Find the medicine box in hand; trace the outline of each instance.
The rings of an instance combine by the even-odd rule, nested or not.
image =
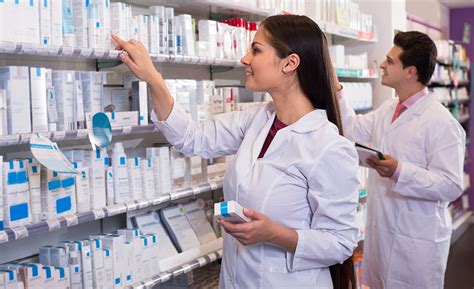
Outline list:
[[[225,202],[215,203],[214,206],[214,214],[217,219],[222,219],[226,221],[234,224],[239,223],[249,222],[251,220],[243,214],[243,208],[239,204],[234,201],[223,201]]]

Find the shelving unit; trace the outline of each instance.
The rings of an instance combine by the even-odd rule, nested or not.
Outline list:
[[[222,179],[214,180],[187,188],[176,189],[153,200],[128,202],[109,206],[87,212],[74,214],[0,231],[0,251],[8,251],[16,245],[26,246],[24,252],[9,253],[0,259],[0,263],[29,257],[41,246],[69,238],[80,239],[98,232],[110,232],[123,224],[129,213],[135,213],[163,207],[201,196],[205,193],[222,189],[223,185]],[[22,43],[0,42],[0,60],[7,62],[10,57],[25,58],[24,63],[30,58],[62,68],[67,67],[67,62],[78,61],[88,61],[88,70],[97,70],[114,67],[121,63],[119,59],[119,51],[76,47],[55,47]],[[235,4],[221,0],[179,0],[175,1],[155,0],[125,0],[124,2],[143,7],[158,5],[173,7],[180,13],[187,13],[206,18],[213,14],[244,15],[258,20],[280,12],[259,9]],[[153,54],[151,56],[156,65],[167,65],[167,67],[189,65],[192,75],[199,79],[215,79],[217,75],[216,71],[205,67],[220,66],[240,74],[242,66],[239,59],[219,59],[208,57]],[[136,283],[131,288],[149,288],[216,261],[222,257],[222,247],[197,257],[182,264],[177,264],[154,276]],[[316,20],[323,31],[332,38],[333,42],[346,41],[357,44],[370,45],[378,42],[378,34],[368,34],[331,23]],[[112,130],[115,142],[118,137],[134,140],[144,138],[164,138],[153,125],[119,127]],[[73,131],[60,131],[39,133],[43,136],[68,147],[73,147],[79,142],[87,142],[89,131],[84,129]],[[351,81],[366,82],[378,79],[378,74],[370,69],[337,68],[338,77]],[[0,149],[10,152],[20,146],[24,149],[34,133],[0,136]],[[367,197],[367,190],[360,190],[359,195],[362,200]],[[368,107],[358,110],[365,113],[373,108]],[[181,71],[172,72],[180,76]]]
[[[136,200],[120,204],[111,205],[100,209],[96,209],[89,212],[79,213],[53,219],[50,219],[20,227],[7,228],[0,232],[0,243],[31,237],[46,232],[54,231],[73,226],[122,214],[163,204],[170,204],[179,200],[197,196],[205,192],[222,188],[222,181],[198,185],[188,188],[178,189],[172,192],[164,194],[158,198],[153,200],[146,200],[142,201]]]

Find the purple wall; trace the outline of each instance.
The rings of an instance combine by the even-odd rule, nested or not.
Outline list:
[[[474,8],[457,8],[455,9],[450,9],[449,39],[453,40],[457,43],[461,43],[463,38],[464,23],[469,23],[471,26],[470,44],[466,44],[462,43],[467,50],[468,57],[470,58],[471,62],[474,62]],[[466,167],[466,171],[469,173],[470,177],[471,188],[469,190],[470,208],[474,210],[474,145],[473,141],[474,125],[474,82],[473,84],[474,76],[474,64],[471,64],[471,77],[470,75],[471,83],[470,92],[471,100],[469,106],[471,118],[469,122],[470,136],[468,150],[469,161]]]

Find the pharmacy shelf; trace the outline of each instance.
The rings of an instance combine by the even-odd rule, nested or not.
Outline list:
[[[375,70],[369,69],[361,69],[341,68],[336,68],[336,72],[338,77],[341,78],[348,78],[369,79],[378,79],[379,75],[373,71]]]
[[[73,131],[65,131],[47,132],[37,133],[40,135],[51,140],[56,142],[82,140],[87,139],[89,134],[89,129],[80,129]],[[147,125],[129,126],[113,128],[112,130],[113,136],[117,136],[158,132],[158,131],[153,124]],[[20,145],[29,143],[31,138],[34,133],[29,133],[25,134],[19,134],[0,136],[0,147]]]
[[[330,34],[332,35],[364,42],[370,42],[375,43],[379,41],[374,33],[368,33],[356,30],[330,22],[326,22],[319,20],[314,20],[326,34]]]
[[[26,238],[46,232],[55,231],[64,228],[70,227],[89,222],[141,209],[163,204],[171,203],[181,199],[192,197],[208,191],[219,189],[223,187],[223,183],[221,179],[220,181],[206,183],[195,185],[190,188],[177,189],[169,193],[161,195],[160,197],[153,200],[135,201],[131,201],[124,203],[116,204],[99,209],[95,209],[91,211],[82,213],[78,213],[60,217],[26,225],[12,228],[6,228],[0,232],[0,243]]]
[[[200,257],[184,264],[171,269],[161,273],[151,278],[142,281],[132,286],[132,288],[137,289],[145,289],[152,288],[157,285],[165,282],[180,275],[185,274],[194,270],[205,266],[218,260],[222,258],[222,248],[215,251]]]
[[[18,55],[26,55],[44,57],[70,57],[86,59],[111,60],[119,60],[119,55],[120,51],[114,50],[73,47],[59,46],[50,46],[38,44],[19,43],[0,41],[0,53]],[[194,56],[171,55],[159,54],[150,54],[150,56],[155,63],[174,63],[179,64],[225,66],[235,67],[242,66],[239,59],[220,59],[212,57]]]

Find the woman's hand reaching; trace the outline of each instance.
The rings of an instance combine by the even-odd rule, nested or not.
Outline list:
[[[147,82],[148,86],[149,86],[155,114],[160,121],[166,120],[172,111],[174,101],[160,73],[155,68],[147,50],[142,43],[134,40],[125,41],[113,34],[112,37],[119,45],[115,49],[127,51],[127,54],[123,53],[119,55],[120,58],[140,80]]]
[[[130,69],[138,78],[146,82],[151,86],[158,81],[161,81],[162,77],[160,73],[156,69],[151,59],[147,50],[143,44],[133,39],[128,41],[123,40],[117,36],[112,34],[113,40],[117,42],[118,46],[115,48],[118,50],[122,50],[127,51],[128,55],[124,53],[120,53],[119,57]]]

